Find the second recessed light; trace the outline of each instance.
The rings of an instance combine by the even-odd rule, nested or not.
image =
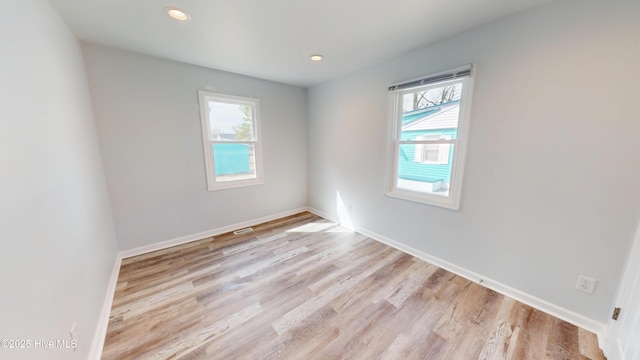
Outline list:
[[[322,56],[324,55],[316,54],[310,56],[310,60],[316,62],[322,61],[324,57]]]
[[[165,8],[167,15],[176,20],[183,22],[190,21],[191,17],[187,12],[179,8],[173,7],[169,7]]]

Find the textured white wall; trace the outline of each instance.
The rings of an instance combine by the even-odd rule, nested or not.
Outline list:
[[[117,247],[91,106],[81,50],[79,43],[47,1],[8,0],[1,3],[7,14],[0,22],[0,42],[3,48],[0,63],[0,270],[2,277],[0,301],[0,339],[18,339],[31,340],[31,349],[0,349],[0,359],[87,359],[116,255]],[[66,349],[35,349],[34,340],[70,340],[69,329],[74,321],[79,339],[77,351]]]
[[[122,251],[259,218],[303,207],[307,204],[306,165],[306,91],[300,88],[175,62],[96,45],[84,45],[88,75],[118,240]],[[202,89],[234,95],[260,98],[263,147],[264,185],[211,192],[207,191],[197,91]]]
[[[330,215],[337,216],[337,193],[352,210],[351,219],[356,226],[374,232],[600,322],[606,322],[640,208],[640,169],[636,163],[640,155],[640,116],[637,107],[640,54],[640,1],[563,1],[489,25],[336,80],[311,88],[308,93],[309,135],[309,205]],[[384,191],[387,124],[387,85],[473,62],[477,63],[471,129],[461,210],[457,212],[386,197]],[[575,291],[575,286],[579,273],[599,280],[594,296]]]

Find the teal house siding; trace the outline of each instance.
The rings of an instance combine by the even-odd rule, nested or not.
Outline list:
[[[440,180],[450,183],[453,157],[453,147],[449,152],[449,160],[447,164],[427,164],[415,162],[415,152],[417,145],[413,144],[405,144],[401,146],[398,173],[398,177],[402,179],[425,182],[434,182]],[[450,135],[451,139],[455,139],[457,135],[457,129],[443,129],[403,132],[402,136],[402,140],[408,140],[415,139],[419,136],[426,135]]]
[[[213,148],[216,176],[240,174],[250,172],[250,150],[248,144],[239,144],[235,143],[227,144],[222,144],[218,143],[213,145]]]

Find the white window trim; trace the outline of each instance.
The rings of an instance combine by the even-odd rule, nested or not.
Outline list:
[[[435,83],[426,87],[422,86],[400,90],[389,91],[389,120],[387,160],[385,187],[385,195],[392,197],[426,204],[459,211],[461,201],[468,137],[470,126],[470,117],[475,69],[475,65],[471,65],[471,74],[467,77],[462,78],[463,86],[460,103],[460,109],[456,139],[449,140],[429,141],[433,143],[455,144],[454,154],[452,162],[451,179],[448,196],[407,190],[398,188],[398,167],[397,160],[399,156],[402,121],[402,99],[404,94],[414,92],[419,88],[440,87],[445,84],[462,81],[459,78],[452,80]],[[403,141],[403,143],[413,143],[410,141]]]
[[[262,157],[260,113],[260,104],[259,99],[246,97],[235,96],[205,91],[198,91],[201,116],[201,121],[207,184],[208,191],[212,191],[264,184]],[[213,101],[238,104],[252,106],[254,137],[256,138],[252,141],[215,141],[210,138],[211,133],[208,102]],[[226,181],[217,181],[215,173],[215,164],[213,150],[213,143],[250,143],[254,145],[255,156],[256,178],[249,179]]]

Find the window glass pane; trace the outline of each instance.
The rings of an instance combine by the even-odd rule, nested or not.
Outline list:
[[[401,144],[397,161],[398,167],[397,189],[407,190],[436,195],[448,196],[451,179],[454,148],[453,144],[432,145],[430,144]],[[416,156],[416,151],[430,146],[434,148],[438,147],[437,152],[433,162],[420,161],[420,156]],[[440,159],[442,146],[449,146],[448,159]]]
[[[255,151],[254,144],[248,143],[217,143],[213,144],[216,181],[230,181],[252,179],[256,179]]]
[[[454,83],[449,85],[434,88],[416,91],[404,94],[402,98],[403,105],[402,122],[402,139],[414,138],[426,132],[448,129],[457,129],[458,123],[462,83]]]
[[[426,144],[424,145],[423,156],[423,162],[432,162],[430,163],[436,162],[439,160],[440,146],[439,144]]]
[[[255,141],[253,115],[251,106],[232,103],[228,103],[215,101],[209,101],[209,113],[211,136],[211,141]]]

